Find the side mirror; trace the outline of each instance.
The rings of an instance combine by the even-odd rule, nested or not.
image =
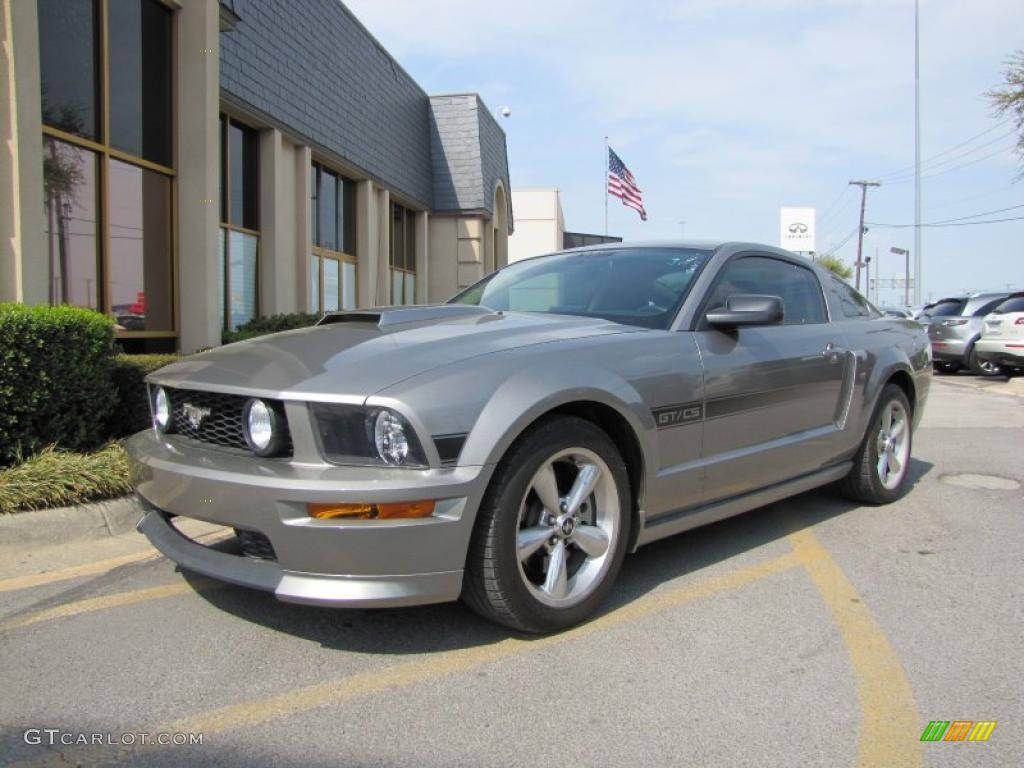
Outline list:
[[[781,322],[784,316],[784,302],[779,296],[744,294],[734,294],[727,298],[724,307],[717,308],[707,313],[706,318],[708,323],[715,328],[724,329],[744,326],[769,325]]]

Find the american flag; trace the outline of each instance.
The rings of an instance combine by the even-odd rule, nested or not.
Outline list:
[[[621,199],[623,204],[636,210],[639,214],[642,221],[647,221],[647,215],[642,202],[642,192],[638,187],[632,174],[613,150],[609,148],[608,182],[607,187],[608,193]]]

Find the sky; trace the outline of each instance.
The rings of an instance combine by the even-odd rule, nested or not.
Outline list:
[[[914,222],[914,0],[638,0],[628,3],[599,0],[516,0],[500,4],[466,0],[346,0],[346,4],[428,93],[477,91],[492,112],[507,104],[512,116],[500,119],[507,135],[513,204],[517,187],[559,187],[568,231],[604,232],[604,136],[631,170],[643,192],[648,222],[613,198],[609,199],[609,233],[633,240],[680,238],[747,240],[778,245],[780,206],[816,207],[818,251],[834,250],[849,265],[855,260],[859,189],[848,185],[853,178],[882,181],[868,192],[864,253],[882,284],[872,298],[883,304],[901,304],[902,288],[889,282],[903,275],[903,257],[890,253],[890,247],[913,248],[914,229],[873,226]],[[1014,182],[1024,165],[1013,152],[1013,125],[995,117],[983,93],[1003,81],[1008,55],[1024,45],[1019,0],[922,0],[920,11],[922,222],[931,223],[1000,211],[974,220],[1024,216],[1024,180]],[[1024,221],[922,229],[922,298],[928,299],[970,290],[1024,287]]]

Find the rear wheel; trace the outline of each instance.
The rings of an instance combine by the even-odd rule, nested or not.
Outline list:
[[[591,615],[610,591],[625,556],[631,518],[628,474],[621,457],[608,436],[592,423],[575,417],[562,416],[543,422],[518,441],[498,466],[478,515],[467,559],[463,598],[476,612],[499,623],[528,632],[550,632],[570,627]]]
[[[883,390],[876,406],[850,473],[838,483],[839,488],[844,495],[855,501],[871,504],[885,504],[896,500],[906,493],[912,444],[912,418],[909,403],[903,390],[895,384],[888,384]]]
[[[998,364],[992,361],[979,359],[976,350],[972,349],[969,356],[968,365],[972,372],[977,375],[990,376],[1001,375],[1003,371],[1002,367]]]
[[[941,374],[952,374],[957,372],[960,368],[959,364],[947,362],[936,362],[933,367],[935,372]]]

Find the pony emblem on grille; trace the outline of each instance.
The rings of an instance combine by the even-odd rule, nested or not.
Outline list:
[[[211,414],[211,409],[207,407],[202,407],[196,406],[190,403],[183,404],[183,413],[186,420],[192,429],[199,429],[204,419]]]

